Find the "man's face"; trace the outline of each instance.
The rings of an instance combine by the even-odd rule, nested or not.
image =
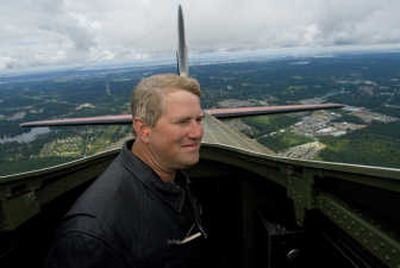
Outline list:
[[[164,169],[173,170],[184,168],[196,164],[199,159],[199,152],[200,144],[203,134],[202,120],[204,115],[200,105],[199,97],[187,91],[179,90],[167,94],[164,98],[164,108],[161,116],[156,123],[154,127],[150,129],[149,142],[149,148],[158,165]]]

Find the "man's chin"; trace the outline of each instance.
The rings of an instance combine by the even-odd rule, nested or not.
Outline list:
[[[185,159],[185,161],[182,161],[181,164],[182,167],[180,168],[188,168],[198,163],[199,161],[199,157],[195,157],[191,159]]]

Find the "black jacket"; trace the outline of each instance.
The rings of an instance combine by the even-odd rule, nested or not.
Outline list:
[[[55,243],[49,253],[47,263],[47,267],[113,267],[187,267],[194,249],[194,245],[199,239],[183,244],[179,243],[186,237],[201,230],[198,207],[191,195],[189,187],[189,179],[179,171],[174,183],[165,183],[154,173],[152,169],[131,153],[132,140],[123,146],[120,154],[107,169],[85,192],[66,215],[58,231]]]

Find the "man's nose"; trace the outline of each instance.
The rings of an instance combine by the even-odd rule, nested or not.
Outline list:
[[[202,123],[195,120],[194,120],[190,126],[189,135],[190,139],[191,138],[199,139],[202,138],[203,134],[203,127]]]

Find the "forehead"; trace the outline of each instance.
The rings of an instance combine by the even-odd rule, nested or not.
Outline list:
[[[178,90],[171,91],[164,96],[164,102],[163,100],[164,108],[164,114],[172,112],[176,113],[183,112],[192,112],[196,111],[201,108],[200,107],[200,98],[196,95],[190,92],[183,90]]]
[[[170,89],[172,90],[168,90],[164,95],[164,102],[167,103],[183,103],[191,101],[200,101],[200,98],[196,95],[195,94],[185,90],[179,89]]]

